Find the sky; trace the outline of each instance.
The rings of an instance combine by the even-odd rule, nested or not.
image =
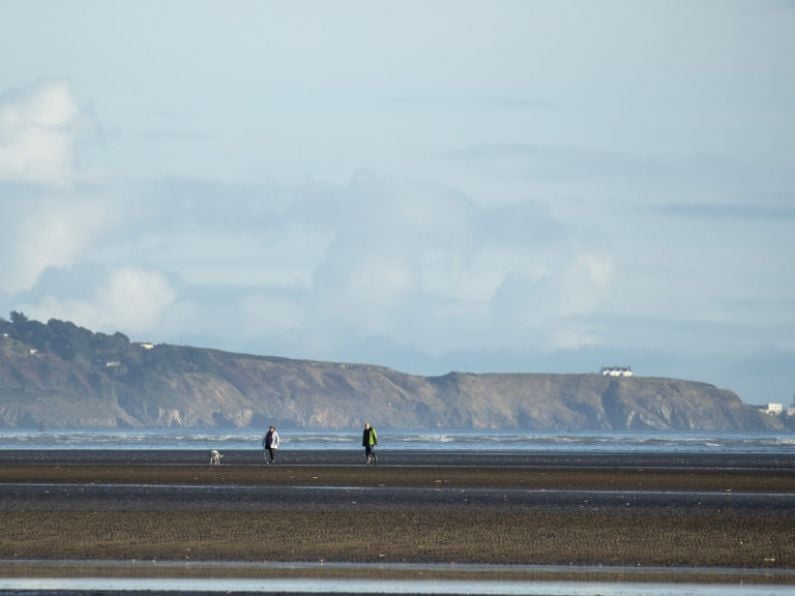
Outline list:
[[[97,331],[126,333],[132,340],[184,344],[264,355],[377,364],[420,375],[468,372],[597,372],[605,365],[631,366],[637,375],[686,378],[733,390],[747,403],[793,402],[795,378],[795,4],[792,0],[467,1],[82,1],[0,0],[0,317],[17,310],[36,320],[65,319]]]

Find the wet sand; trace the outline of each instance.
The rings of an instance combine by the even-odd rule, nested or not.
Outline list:
[[[85,564],[60,566],[62,574],[92,568],[86,564],[99,560],[193,562],[200,561],[249,563],[241,567],[206,563],[189,569],[228,573],[300,575],[318,571],[255,566],[261,561],[377,563],[367,573],[388,573],[390,564],[440,564],[448,573],[463,573],[448,564],[510,565],[526,577],[582,578],[584,573],[615,579],[646,569],[645,578],[657,581],[725,581],[736,568],[752,572],[757,581],[795,583],[795,468],[788,458],[769,456],[671,456],[627,454],[444,454],[436,466],[429,452],[382,453],[380,466],[361,466],[359,452],[283,454],[278,464],[266,467],[257,451],[227,453],[222,466],[209,467],[205,452],[80,452],[0,451],[0,575],[38,574],[42,563],[20,565],[19,561],[81,560]],[[427,577],[434,571],[402,568],[396,574]],[[351,574],[348,567],[322,573]],[[539,565],[564,566],[543,569]]]

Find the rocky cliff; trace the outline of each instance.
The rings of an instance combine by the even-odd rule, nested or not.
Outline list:
[[[188,347],[134,343],[122,335],[97,334],[69,323],[52,320],[45,325],[19,315],[10,322],[0,319],[0,426],[11,427],[261,427],[268,421],[287,427],[326,428],[354,428],[369,418],[381,427],[406,428],[576,430],[749,430],[786,429],[786,419],[764,415],[743,403],[734,393],[704,383],[664,378],[610,378],[595,374],[472,374],[452,373],[438,377],[415,376],[378,366],[309,361],[239,354]]]

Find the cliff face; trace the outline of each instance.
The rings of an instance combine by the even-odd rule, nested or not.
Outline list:
[[[575,430],[751,430],[784,429],[782,420],[758,413],[732,393],[703,383],[663,378],[610,378],[595,374],[564,375],[544,374],[450,374],[439,377],[413,376],[382,367],[261,357],[186,347],[130,343],[125,336],[96,334],[63,322],[11,324],[1,320],[0,355],[0,427],[170,427],[261,427],[268,421],[288,427],[325,428],[355,428],[368,418],[382,427],[405,428]]]

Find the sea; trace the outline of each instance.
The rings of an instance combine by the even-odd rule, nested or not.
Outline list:
[[[795,434],[701,432],[697,433],[649,432],[604,432],[582,433],[515,431],[419,431],[379,429],[379,445],[381,449],[502,452],[542,452],[559,453],[588,451],[594,453],[725,453],[790,454],[795,452]],[[146,430],[112,429],[91,430],[79,429],[16,429],[0,429],[0,449],[65,449],[108,450],[143,449],[190,450],[223,449],[230,450],[261,449],[262,431],[250,429],[229,430],[185,429],[152,429]],[[361,430],[323,430],[279,429],[282,447],[291,450],[344,450],[361,448]]]

